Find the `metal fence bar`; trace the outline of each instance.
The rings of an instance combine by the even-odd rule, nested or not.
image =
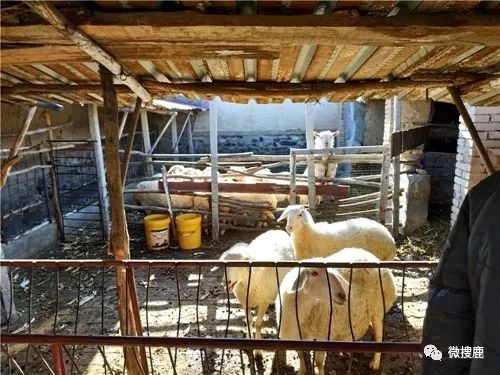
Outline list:
[[[306,351],[313,350],[344,352],[353,352],[412,353],[421,353],[421,343],[413,342],[367,342],[363,341],[349,342],[341,341],[305,340],[259,339],[237,338],[160,337],[134,336],[94,336],[72,335],[16,334],[2,334],[3,344],[28,344],[47,345],[58,344],[62,345],[109,346],[140,346],[190,348],[218,348],[250,350],[259,349],[270,351],[287,349],[286,350]]]

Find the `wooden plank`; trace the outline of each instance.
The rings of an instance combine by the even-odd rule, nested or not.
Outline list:
[[[290,194],[289,186],[280,184],[264,183],[253,183],[249,184],[243,183],[219,183],[219,193],[243,193],[254,194],[258,193],[263,194]],[[169,188],[171,193],[176,193],[211,192],[211,182],[169,182]],[[350,190],[349,186],[343,185],[324,185],[318,184],[315,186],[318,196],[332,196],[340,198],[349,198]],[[307,185],[297,185],[295,189],[296,193],[300,195],[308,195],[309,190]],[[163,191],[163,185],[159,179],[158,192]]]
[[[237,58],[228,58],[227,60],[229,71],[230,79],[234,81],[244,81],[245,79],[243,61],[243,59]]]
[[[307,69],[306,73],[304,77],[303,81],[314,81],[319,80],[320,75],[325,67],[325,64],[328,60],[337,47],[333,46],[318,46],[313,58]]]
[[[393,198],[392,196],[393,203],[393,207],[392,212],[393,216],[392,231],[395,238],[399,235],[400,222],[399,218],[400,208],[400,158],[399,153],[393,157]],[[401,102],[398,97],[394,97],[393,102],[393,134],[401,129]]]
[[[392,133],[391,148],[391,157],[394,157],[404,152],[415,148],[425,142],[428,136],[430,128],[429,126],[424,126],[416,128],[400,131],[395,131]]]
[[[284,45],[280,55],[279,62],[279,67],[277,77],[277,82],[289,82],[291,78],[297,57],[300,51],[300,47],[295,45]]]
[[[341,50],[334,63],[326,73],[324,77],[325,80],[331,80],[333,81],[338,78],[355,56],[358,52],[360,48],[359,46],[349,45],[340,46]]]

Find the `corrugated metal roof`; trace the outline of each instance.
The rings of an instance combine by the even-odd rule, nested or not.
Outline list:
[[[257,1],[251,9],[243,9],[241,4],[235,1],[189,1],[169,2],[130,1],[102,1],[82,2],[55,1],[50,2],[114,57],[125,69],[124,74],[133,74],[138,80],[168,83],[225,81],[237,83],[245,81],[295,83],[385,81],[411,78],[422,71],[440,74],[461,72],[498,74],[500,63],[500,47],[490,40],[467,43],[446,42],[418,44],[414,43],[383,45],[384,35],[380,32],[380,44],[361,45],[356,34],[352,33],[352,44],[337,44],[334,35],[320,35],[329,16],[337,16],[352,19],[369,16],[375,19],[388,18],[397,19],[405,15],[441,14],[441,18],[464,14],[473,19],[478,15],[500,14],[500,5],[481,1],[377,1],[373,2],[355,1],[322,2],[306,1]],[[32,13],[26,5],[13,2],[2,6],[2,44],[1,83],[2,87],[24,84],[57,84],[66,85],[99,84],[98,65],[70,40]],[[240,41],[235,31],[221,32],[225,28],[217,28],[203,36],[206,40],[193,36],[186,10],[205,15],[207,20],[223,15],[235,15],[251,12],[262,18],[271,15],[303,16],[317,14],[318,25],[314,33],[299,35],[285,25],[281,34],[271,27],[247,27],[251,34]],[[397,94],[405,100],[429,99],[451,101],[445,89],[437,87],[425,89],[420,88],[361,91],[348,94],[333,94],[326,99],[333,101],[352,100],[359,96],[367,98],[387,98]],[[84,93],[32,94],[2,95],[2,100],[15,102],[39,99],[82,103],[102,101],[101,95],[91,91]],[[475,105],[500,105],[500,78],[481,82],[464,95],[464,100]],[[175,38],[160,27],[142,22],[150,16],[159,22],[167,15],[185,15],[186,27],[179,25]],[[235,91],[233,95],[225,91],[222,100],[245,103],[250,98]],[[134,101],[134,94],[130,92],[119,92],[119,105],[130,106]],[[107,25],[114,20],[132,16],[132,27]],[[284,98],[278,97],[256,97],[258,102],[280,102]],[[320,96],[299,96],[293,100],[320,100]],[[420,35],[415,27],[414,38],[432,38],[437,35]],[[211,99],[210,95],[199,94],[198,99]],[[265,35],[277,35],[274,39]]]

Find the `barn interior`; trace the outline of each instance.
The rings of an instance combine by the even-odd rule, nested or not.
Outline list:
[[[366,374],[373,352],[383,350],[382,369],[391,374],[420,373],[420,344],[428,281],[467,191],[500,167],[500,4],[490,1],[127,1],[7,1],[1,3],[1,69],[2,367],[9,373],[101,374],[114,373],[295,373],[300,363],[294,350],[328,350],[327,370],[342,374]],[[393,272],[398,292],[397,301],[385,318],[383,342],[360,348],[372,335],[351,342],[319,341],[310,347],[301,340],[286,346],[279,342],[279,313],[273,307],[264,319],[263,340],[246,338],[251,330],[245,319],[249,314],[226,287],[228,263],[215,260],[235,243],[250,241],[269,229],[285,229],[284,223],[277,220],[289,204],[305,204],[316,221],[336,222],[365,216],[388,227],[398,246]],[[150,213],[170,215],[169,249],[149,251],[143,218]],[[179,249],[176,217],[185,214],[201,215],[202,245],[194,250]],[[335,176],[315,176],[315,164],[324,157],[337,166]],[[330,146],[317,149],[315,132],[339,132]],[[263,359],[254,356],[252,348],[265,348]],[[280,352],[288,348],[285,364]]]

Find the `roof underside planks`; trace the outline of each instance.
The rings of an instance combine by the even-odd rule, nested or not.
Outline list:
[[[271,87],[277,82],[349,82],[410,79],[421,71],[441,74],[468,72],[498,74],[500,63],[500,27],[499,6],[476,1],[414,2],[410,8],[405,2],[392,1],[370,2],[332,2],[324,15],[312,15],[323,2],[286,1],[256,2],[256,15],[237,15],[243,11],[237,2],[228,1],[196,2],[178,2],[167,6],[153,1],[98,2],[85,2],[86,9],[64,2],[51,3],[66,17],[119,62],[127,72],[143,82],[175,83],[225,81],[241,84],[241,90],[223,91],[221,97],[225,101],[247,102],[252,96],[247,93],[252,90],[243,81],[250,79],[266,83]],[[98,84],[97,63],[55,28],[34,15],[22,4],[17,4],[17,19],[9,14],[9,7],[2,7],[1,86],[15,86],[23,84],[50,84],[71,85]],[[436,100],[452,101],[444,87],[383,89],[329,95],[327,99],[333,101],[352,100],[359,96],[384,99],[396,95],[408,100],[432,98]],[[499,105],[500,80],[492,78],[475,85],[467,82],[474,89],[464,94],[464,100],[475,105]],[[102,96],[93,92],[83,93],[60,93],[67,101],[99,102]],[[254,97],[260,102],[280,102],[285,98],[270,90],[266,95]],[[184,93],[191,97],[212,98],[214,93],[208,88],[195,95],[178,84],[180,94]],[[317,101],[319,91],[311,90],[311,94],[291,95],[291,99],[297,101]],[[53,94],[37,93],[19,94],[30,99],[56,100]],[[120,105],[125,106],[134,103],[134,94],[124,92],[119,94]],[[19,101],[18,96],[2,95],[2,100]]]

